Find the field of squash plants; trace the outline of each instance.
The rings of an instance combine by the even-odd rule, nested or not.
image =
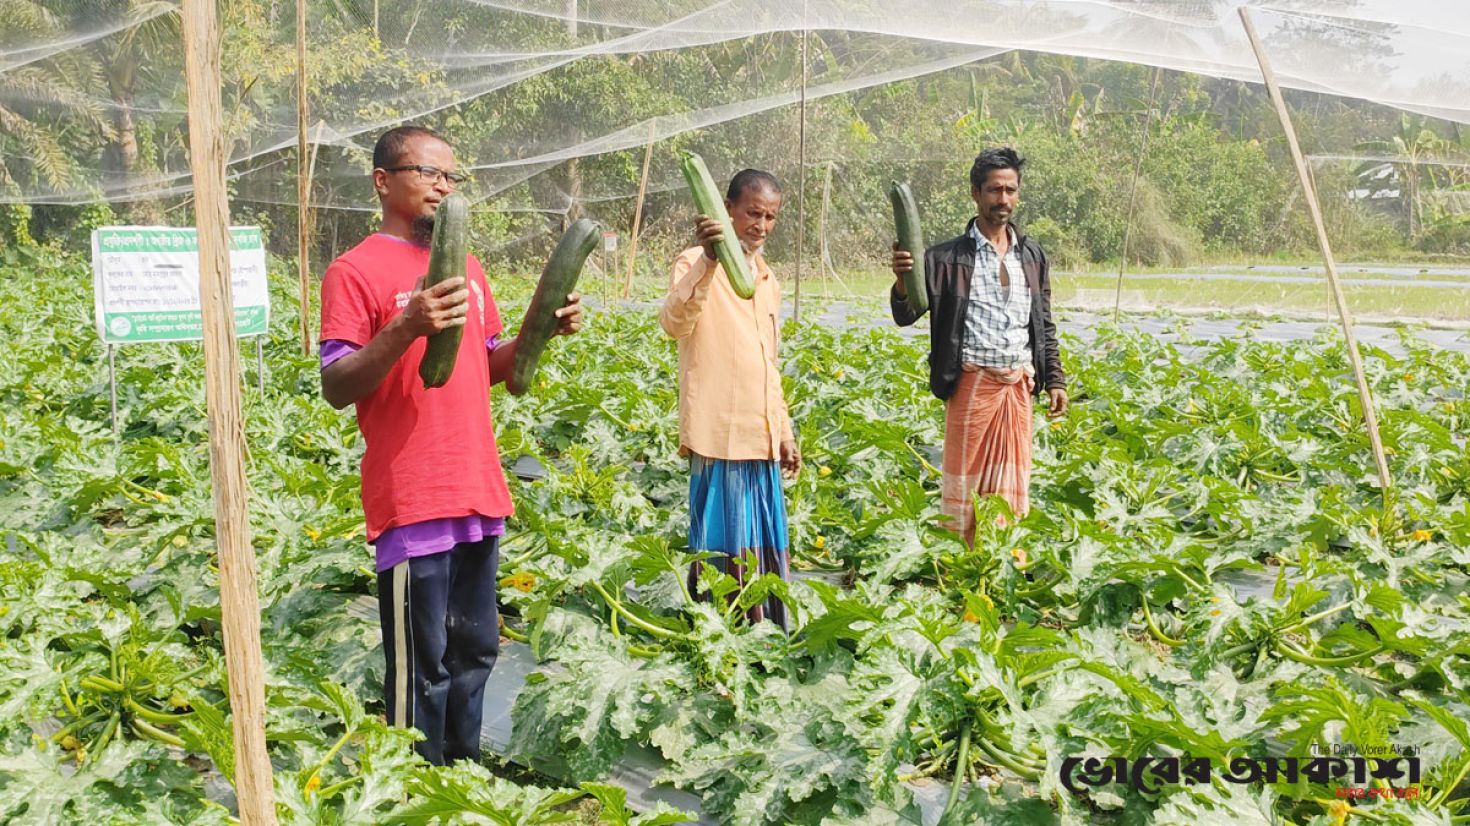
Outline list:
[[[536,773],[498,762],[433,769],[413,756],[410,736],[381,722],[379,628],[349,609],[374,587],[358,501],[356,424],[321,401],[315,358],[300,355],[288,280],[278,283],[263,395],[256,390],[253,344],[244,342],[252,520],[258,557],[270,748],[282,823],[675,824],[687,816],[668,807],[634,813],[606,775],[631,749],[652,749],[665,762],[660,780],[701,796],[705,816],[732,825],[919,823],[913,789],[939,786],[948,824],[1451,824],[1469,821],[1470,719],[1470,449],[1470,360],[1425,347],[1406,331],[1396,353],[1365,349],[1396,484],[1386,497],[1377,487],[1340,338],[1328,333],[1312,343],[1166,341],[1102,327],[1090,343],[1063,338],[1075,408],[1058,424],[1038,419],[1032,515],[1001,527],[999,505],[984,500],[974,553],[936,524],[941,409],[924,384],[923,343],[887,328],[788,326],[782,361],[807,467],[789,489],[795,581],[705,579],[725,600],[698,602],[684,585],[687,471],[678,455],[674,352],[646,305],[593,313],[585,334],[557,342],[529,395],[492,399],[504,461],[536,457],[545,478],[511,482],[518,509],[502,557],[507,646],[525,645],[543,665],[516,699],[511,757]],[[0,398],[0,823],[231,823],[232,798],[200,351],[195,345],[126,348],[118,354],[120,437],[110,428],[105,354],[94,334],[86,263],[44,251],[0,266]],[[1065,756],[1305,757],[1324,745],[1413,749],[1423,768],[1414,798],[1346,798],[1322,783],[1109,785],[1076,795],[1059,780]],[[775,591],[797,615],[790,637],[738,610]],[[519,318],[528,289],[502,287],[502,314]]]

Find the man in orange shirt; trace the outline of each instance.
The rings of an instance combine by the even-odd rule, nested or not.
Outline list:
[[[741,582],[768,573],[789,579],[787,521],[780,476],[799,472],[801,459],[785,403],[776,358],[779,341],[780,288],[761,252],[782,206],[782,193],[775,177],[766,172],[746,168],[731,179],[725,204],[756,283],[752,299],[739,298],[715,259],[714,244],[724,237],[719,223],[705,215],[696,218],[697,245],[681,253],[674,263],[668,295],[659,317],[662,328],[678,342],[680,390],[680,453],[691,458],[689,550],[721,554],[711,562]],[[774,596],[749,611],[752,623],[766,618],[787,629],[785,605]],[[691,591],[698,584],[699,562],[690,571]],[[744,559],[753,554],[757,570],[748,572]]]

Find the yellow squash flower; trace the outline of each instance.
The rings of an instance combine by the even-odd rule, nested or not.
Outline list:
[[[513,588],[524,593],[530,593],[536,587],[536,577],[531,573],[527,571],[520,571],[501,580],[501,585]]]

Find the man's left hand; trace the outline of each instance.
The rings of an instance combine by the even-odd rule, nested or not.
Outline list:
[[[799,473],[801,466],[801,457],[799,449],[794,439],[780,443],[780,463],[783,471],[791,475],[795,475]]]
[[[1061,388],[1055,388],[1048,391],[1050,399],[1050,407],[1048,413],[1048,418],[1058,418],[1066,414],[1069,406],[1069,398],[1066,390]]]
[[[583,316],[579,293],[573,292],[567,296],[566,304],[554,313],[558,320],[556,335],[564,336],[576,333],[581,329]]]

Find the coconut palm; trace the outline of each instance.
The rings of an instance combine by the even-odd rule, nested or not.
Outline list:
[[[101,68],[85,54],[71,49],[47,54],[32,47],[62,37],[67,33],[60,20],[35,0],[0,0],[0,18],[8,21],[0,38],[0,54],[12,53],[29,55],[0,72],[0,185],[11,189],[43,185],[54,192],[71,188],[79,182],[81,169],[75,150],[91,141],[112,139],[114,133],[101,105],[89,92],[101,85]]]

